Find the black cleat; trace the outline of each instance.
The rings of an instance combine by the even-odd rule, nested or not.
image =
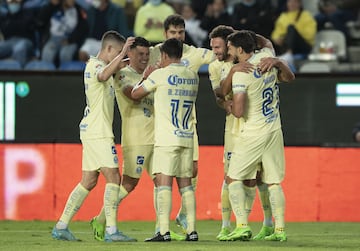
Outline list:
[[[192,231],[191,233],[186,235],[186,241],[198,241],[198,233],[196,231]]]
[[[153,237],[145,239],[145,242],[164,242],[171,241],[171,238],[169,230],[168,232],[167,232],[163,235],[160,234],[160,232],[156,233]]]

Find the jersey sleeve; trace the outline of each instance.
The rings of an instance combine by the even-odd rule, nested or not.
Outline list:
[[[210,62],[208,70],[209,72],[209,79],[211,83],[212,89],[214,90],[220,87],[220,81],[221,69],[219,68],[219,64],[215,63],[218,61],[215,61],[211,63]]]
[[[235,72],[232,78],[232,90],[234,95],[238,93],[246,93],[248,88],[249,83],[251,83],[252,78],[252,74],[245,73],[241,72]]]

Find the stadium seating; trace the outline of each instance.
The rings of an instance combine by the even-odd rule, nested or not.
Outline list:
[[[84,62],[80,61],[68,61],[70,62],[65,62],[60,64],[59,69],[59,70],[70,71],[83,71],[85,68],[86,64]]]
[[[325,73],[331,72],[331,68],[329,64],[325,62],[306,62],[300,67],[299,72],[302,73],[322,73],[327,72]]]
[[[49,62],[43,61],[34,60],[27,63],[24,68],[26,70],[56,70],[56,69],[55,65]]]
[[[316,35],[315,40],[315,44],[312,51],[309,55],[309,60],[318,61],[335,61],[333,60],[345,61],[347,58],[346,42],[346,38],[344,34],[340,31],[336,30],[320,30]]]
[[[22,70],[21,64],[18,61],[10,59],[3,59],[5,60],[0,60],[0,70]]]

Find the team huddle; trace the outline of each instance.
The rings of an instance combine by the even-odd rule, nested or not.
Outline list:
[[[82,167],[82,179],[70,194],[61,217],[52,230],[52,238],[73,241],[79,240],[69,230],[68,225],[90,192],[96,185],[100,172],[104,175],[106,181],[102,211],[91,220],[95,240],[110,242],[138,241],[117,229],[117,214],[119,204],[137,185],[145,169],[154,182],[154,204],[156,219],[154,235],[144,241],[156,242],[176,240],[199,241],[199,236],[196,227],[196,207],[195,192],[197,183],[198,139],[196,128],[195,104],[198,93],[199,78],[197,73],[201,65],[209,63],[209,76],[218,105],[226,111],[224,147],[224,179],[221,196],[222,214],[222,227],[216,238],[221,241],[250,240],[286,241],[284,216],[285,200],[281,185],[285,172],[284,147],[279,110],[279,91],[277,83],[292,81],[295,77],[285,62],[275,57],[271,42],[263,37],[248,30],[236,31],[228,26],[219,25],[209,35],[212,50],[190,46],[183,43],[185,39],[185,22],[181,16],[176,14],[168,17],[164,22],[165,42],[153,46],[143,37],[130,37],[126,39],[115,31],[108,31],[103,36],[101,49],[97,56],[89,59],[84,74],[86,105],[83,118],[80,123],[80,137],[83,146]],[[264,213],[263,228],[254,237],[247,220],[255,198],[257,186]],[[114,140],[112,123],[116,98],[122,121],[121,146],[123,155],[121,176]],[[170,216],[172,204],[172,185],[175,177],[181,197],[181,206],[175,220],[183,229],[184,235],[170,231]],[[230,219],[232,211],[236,219],[236,227],[231,229]]]

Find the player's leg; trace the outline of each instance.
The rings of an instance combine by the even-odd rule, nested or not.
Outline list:
[[[229,196],[233,212],[236,218],[236,227],[228,236],[220,240],[249,240],[252,235],[251,229],[248,224],[248,216],[254,201],[256,192],[255,188],[256,184],[256,174],[257,170],[256,165],[262,154],[265,141],[262,137],[239,137],[234,146],[232,155],[230,160],[230,164],[226,181],[229,186]]]
[[[196,191],[198,180],[198,167],[199,151],[199,147],[197,131],[195,128],[194,133],[194,137],[193,160],[193,175],[191,181],[193,188],[194,191]],[[176,224],[181,227],[184,233],[186,233],[187,226],[186,209],[181,206],[178,213],[177,212],[176,220]]]
[[[231,233],[224,237],[218,239],[222,241],[225,240],[233,240],[231,241],[237,240],[246,241],[250,239],[252,234],[251,229],[248,224],[248,218],[249,212],[248,205],[248,201],[247,197],[250,195],[255,195],[255,186],[250,187],[242,183],[242,181],[233,179],[227,176],[226,181],[229,185],[229,196],[231,204],[234,214],[236,218],[236,227]],[[256,180],[252,180],[254,184]],[[250,196],[253,198],[256,196]]]
[[[118,159],[116,150],[115,145],[112,139],[103,139],[97,146],[98,151],[104,153],[100,156],[98,156],[98,160],[101,164],[101,172],[104,176],[106,182],[104,194],[104,203],[103,205],[105,213],[106,223],[106,228],[105,232],[104,241],[108,242],[129,241],[136,241],[136,240],[125,235],[120,232],[117,227],[117,217],[119,197],[120,185],[120,176],[118,164]]]
[[[72,234],[68,228],[68,226],[71,220],[83,203],[89,193],[95,186],[97,181],[98,175],[98,171],[82,171],[82,179],[80,183],[73,189],[69,196],[65,206],[62,214],[59,220],[56,224],[52,231],[53,238],[61,240],[75,241],[77,240],[73,234]]]
[[[259,166],[256,179],[257,184],[257,188],[259,193],[260,200],[263,211],[264,218],[262,227],[258,234],[253,237],[254,240],[262,240],[267,236],[271,235],[274,231],[274,229],[272,219],[271,204],[270,206],[269,194],[268,185],[262,182],[262,164],[259,164]]]
[[[180,160],[180,168],[177,174],[177,182],[180,193],[181,194],[182,208],[184,208],[187,213],[186,217],[187,219],[186,237],[186,241],[198,241],[198,234],[195,227],[196,217],[196,203],[194,190],[193,185],[191,182],[191,178],[194,174],[193,167],[193,148],[182,148],[182,152]]]
[[[85,199],[89,193],[96,185],[99,173],[98,174],[99,166],[95,163],[93,158],[95,153],[94,154],[96,141],[83,141],[82,144],[83,148],[82,163],[82,177],[81,181],[73,190],[70,194],[67,201],[62,214],[59,220],[56,224],[52,231],[53,238],[61,240],[68,240],[72,241],[77,240],[71,232],[69,231],[68,226],[71,220],[83,203]]]
[[[130,147],[122,147],[123,159],[123,174],[119,192],[119,204],[130,192],[134,190],[137,185],[142,174],[144,169],[148,169],[149,164],[152,160],[153,146],[132,146]],[[104,206],[98,215],[93,218],[90,223],[92,227],[95,239],[100,241],[104,240],[106,218],[105,215]]]
[[[271,208],[273,216],[275,221],[274,232],[272,235],[265,237],[265,240],[276,241],[286,241],[287,237],[285,231],[285,221],[284,217],[285,213],[285,197],[281,186],[281,182],[283,181],[285,173],[285,169],[284,148],[283,137],[281,129],[272,133],[272,137],[266,149],[263,159],[263,179],[264,183],[269,184],[269,195]]]
[[[175,147],[154,147],[153,163],[155,163],[153,167],[153,172],[156,176],[155,180],[156,186],[156,197],[155,199],[156,203],[155,207],[159,226],[159,232],[155,233],[155,236],[146,239],[145,241],[155,242],[160,241],[171,241],[170,232],[170,228],[169,224],[172,205],[172,186],[173,178],[175,175],[174,171],[179,163],[179,157],[177,151]]]
[[[219,240],[223,238],[228,235],[231,231],[231,222],[230,222],[232,210],[231,208],[231,204],[229,198],[229,194],[228,185],[225,181],[225,178],[227,174],[231,157],[233,145],[234,145],[235,137],[233,134],[231,134],[230,130],[225,130],[224,137],[224,154],[223,158],[224,166],[224,179],[221,190],[221,197],[222,219],[222,226],[219,234],[215,237]],[[228,124],[228,117],[226,123]]]

